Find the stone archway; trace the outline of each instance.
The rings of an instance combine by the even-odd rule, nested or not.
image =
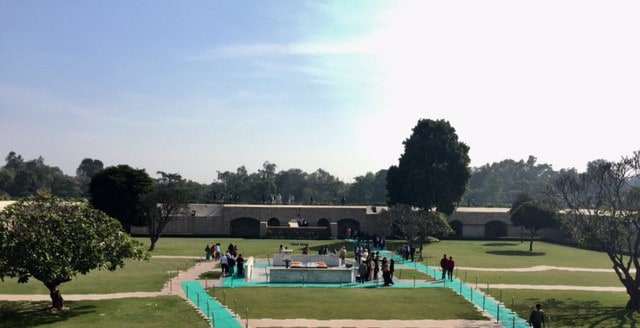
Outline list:
[[[329,228],[330,227],[330,223],[326,218],[322,218],[318,220],[317,225],[319,227],[325,227]]]
[[[259,220],[253,218],[247,217],[240,217],[242,218],[237,218],[231,221],[231,236],[236,237],[255,238],[260,237],[260,224]]]
[[[507,236],[507,233],[508,227],[506,223],[501,221],[491,221],[485,224],[485,238],[490,239],[497,239],[501,237]]]
[[[350,228],[352,233],[352,235],[356,231],[360,231],[360,223],[356,220],[349,218],[345,218],[347,219],[342,219],[338,221],[338,238],[345,238],[347,229]]]
[[[459,220],[454,220],[450,222],[449,223],[449,224],[454,231],[455,235],[454,238],[462,238],[464,237],[463,232],[463,223]]]
[[[280,220],[274,217],[272,218],[270,218],[267,223],[268,226],[280,226]]]

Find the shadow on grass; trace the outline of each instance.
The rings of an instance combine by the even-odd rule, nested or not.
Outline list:
[[[201,280],[207,279],[211,280],[220,279],[222,272],[220,271],[208,271],[203,273],[197,278]]]
[[[95,307],[90,305],[74,306],[70,309],[59,312],[51,312],[49,308],[52,302],[31,302],[19,301],[17,302],[0,302],[0,316],[3,320],[0,320],[0,328],[29,327],[34,327],[52,324],[65,321],[77,316],[81,316],[94,311]],[[69,304],[72,302],[66,302]]]
[[[604,307],[597,301],[576,301],[572,300],[566,301],[562,301],[554,299],[548,299],[544,301],[547,315],[549,315],[552,327],[621,327],[636,328],[640,327],[640,314],[636,311],[618,307]]]
[[[500,251],[502,250],[497,250],[495,251],[486,251],[486,253],[495,255],[510,256],[542,256],[546,254],[545,252],[534,252],[515,250],[508,250]]]
[[[482,246],[496,247],[501,246],[516,246],[520,244],[520,242],[488,242],[490,243],[486,243]]]

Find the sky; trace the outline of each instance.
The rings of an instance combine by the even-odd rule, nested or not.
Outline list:
[[[45,163],[73,176],[83,158],[99,159],[107,166],[122,164],[145,170],[154,178],[157,171],[181,174],[183,178],[203,183],[215,182],[218,172],[233,171],[243,165],[252,174],[268,161],[277,165],[277,171],[295,168],[309,173],[322,169],[347,183],[356,177],[398,164],[406,140],[420,119],[446,120],[454,127],[460,141],[468,145],[472,167],[535,156],[538,164],[550,164],[554,169],[573,168],[583,172],[589,161],[600,159],[616,161],[640,149],[638,134],[640,119],[640,1],[372,1],[163,1],[121,1],[24,1],[0,0],[0,157],[14,151],[28,161],[43,156]]]

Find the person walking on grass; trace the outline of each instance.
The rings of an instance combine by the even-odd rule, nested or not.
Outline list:
[[[446,268],[448,278],[451,282],[453,278],[453,273],[455,265],[455,263],[451,255],[449,258],[447,262],[447,270]]]
[[[210,261],[212,257],[212,248],[207,244],[205,248],[205,255],[206,261]]]
[[[544,313],[541,309],[541,304],[536,304],[535,310],[534,308],[531,313],[529,319],[529,325],[535,328],[541,328],[545,326],[545,322]]]
[[[443,257],[440,261],[440,263],[442,274],[442,280],[445,280],[447,272],[448,262],[447,264],[448,260],[446,255],[445,253]]]

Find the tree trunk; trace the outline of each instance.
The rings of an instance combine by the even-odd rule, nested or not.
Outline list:
[[[156,244],[159,239],[159,235],[156,234],[150,231],[149,233],[150,241],[150,245],[148,251],[150,252],[154,250]]]
[[[626,308],[630,310],[640,310],[640,290],[636,289],[632,291],[628,291],[629,296],[629,300],[626,305]]]
[[[64,305],[64,301],[59,290],[58,285],[48,285],[47,288],[49,289],[50,293],[50,297],[52,301],[52,309],[56,309],[59,311],[63,309]]]
[[[533,250],[533,246],[534,238],[536,234],[536,230],[532,229],[530,235],[530,240],[529,251],[532,252]]]

